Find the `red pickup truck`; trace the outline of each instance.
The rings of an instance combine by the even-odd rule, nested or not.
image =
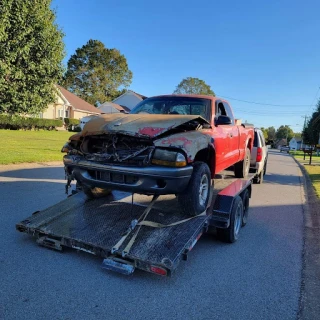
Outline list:
[[[216,174],[229,167],[234,165],[235,176],[241,178],[248,174],[250,165],[250,152],[252,148],[254,133],[253,127],[246,127],[242,125],[237,125],[230,106],[228,102],[216,97],[196,95],[165,95],[148,98],[139,103],[129,114],[115,113],[93,117],[84,127],[83,131],[71,137],[68,143],[63,146],[62,151],[68,153],[64,157],[65,168],[69,184],[73,179],[77,179],[77,185],[90,197],[98,197],[113,189],[145,194],[176,194],[183,212],[189,215],[196,215],[204,211],[208,205],[211,180]]]

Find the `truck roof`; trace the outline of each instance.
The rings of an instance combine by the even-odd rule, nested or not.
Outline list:
[[[173,96],[184,97],[197,98],[208,99],[214,101],[219,100],[227,102],[227,100],[214,96],[205,95],[189,94],[164,94],[166,95],[161,95],[149,97],[150,98],[167,97]]]

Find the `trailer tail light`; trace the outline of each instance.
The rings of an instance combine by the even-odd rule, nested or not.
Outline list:
[[[258,147],[257,150],[256,162],[261,162],[262,158],[262,148]]]
[[[163,268],[154,266],[152,266],[150,267],[150,271],[151,271],[156,274],[164,276],[168,275],[167,274],[167,270]]]

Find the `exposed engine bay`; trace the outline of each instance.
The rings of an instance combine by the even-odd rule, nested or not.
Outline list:
[[[88,136],[83,139],[80,149],[86,159],[86,160],[107,163],[114,163],[130,165],[130,164],[135,165],[144,166],[149,164],[153,151],[155,147],[150,139],[144,139],[118,134],[106,134],[104,135]]]

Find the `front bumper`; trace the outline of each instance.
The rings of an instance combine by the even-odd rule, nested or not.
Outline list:
[[[136,193],[149,194],[176,194],[184,191],[188,184],[194,168],[191,165],[180,168],[175,168],[158,166],[138,167],[103,164],[85,160],[78,160],[72,156],[66,155],[64,158],[64,163],[69,173],[72,172],[75,178],[80,184],[84,184],[90,187],[97,187],[124,191]]]

